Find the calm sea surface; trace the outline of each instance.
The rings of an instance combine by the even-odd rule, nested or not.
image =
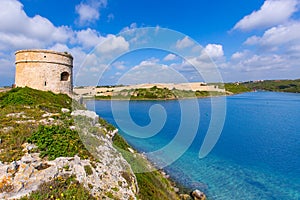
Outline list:
[[[255,92],[226,97],[226,118],[222,133],[215,147],[207,157],[201,159],[197,156],[211,120],[211,98],[195,100],[199,103],[200,113],[199,127],[193,142],[181,157],[170,165],[164,168],[172,178],[189,188],[197,188],[204,191],[210,199],[223,200],[261,199],[300,200],[300,94],[265,92]],[[151,123],[148,110],[157,103],[164,107],[167,117],[164,127],[153,137],[145,138],[134,137],[127,134],[116,123],[116,118],[112,115],[111,101],[88,101],[87,106],[89,110],[94,110],[103,118],[120,128],[120,132],[133,147],[142,152],[151,152],[162,148],[174,139],[181,122],[180,102],[175,101],[131,101],[129,107],[131,117],[134,122],[140,126],[145,126]],[[121,113],[126,107],[124,101],[118,101],[118,107]],[[154,163],[165,158],[158,156],[150,158]],[[192,103],[192,100],[183,100],[184,104]],[[186,134],[194,134],[186,130]],[[192,108],[187,112],[194,112]],[[138,130],[125,130],[134,132]]]

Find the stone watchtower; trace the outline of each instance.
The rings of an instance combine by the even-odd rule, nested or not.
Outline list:
[[[16,58],[16,68],[15,81],[16,87],[23,87],[27,86],[36,89],[46,91],[51,91],[55,93],[64,93],[70,95],[72,94],[73,86],[72,74],[73,64],[73,58],[71,54],[65,53],[57,52],[49,50],[21,50],[15,52]]]

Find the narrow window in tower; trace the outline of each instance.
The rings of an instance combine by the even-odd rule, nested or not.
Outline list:
[[[44,85],[45,86],[47,86],[47,82],[45,80]]]

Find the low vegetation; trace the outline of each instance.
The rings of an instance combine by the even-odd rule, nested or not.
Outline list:
[[[116,134],[113,138],[113,143],[116,148],[121,152],[123,156],[131,166],[136,176],[138,183],[139,187],[139,191],[138,198],[145,200],[159,199],[162,200],[179,199],[173,188],[172,182],[164,177],[160,172],[153,168],[149,162],[144,158],[138,155],[134,155],[127,150],[130,146],[120,135]]]
[[[297,80],[270,80],[251,82],[247,82],[243,83],[244,86],[252,90],[264,90],[268,91],[285,92],[300,93],[300,79],[295,79]]]
[[[50,160],[60,156],[73,156],[76,154],[83,158],[92,157],[84,147],[77,132],[67,128],[74,123],[69,113],[63,113],[60,108],[66,108],[71,110],[73,100],[66,95],[40,91],[29,88],[16,88],[9,91],[0,93],[0,161],[5,163],[19,160],[24,154],[22,144],[27,142],[34,143],[39,148],[31,150],[40,152],[42,157],[46,157]],[[84,187],[84,186],[77,181],[72,177],[59,177],[41,185],[38,190],[34,192],[29,196],[21,198],[24,200],[62,199],[94,199]],[[41,121],[51,117],[58,125],[42,125]],[[50,112],[54,115],[48,115]]]
[[[61,108],[67,108],[71,109],[72,103],[71,105],[72,101],[67,95],[63,94],[55,94],[52,92],[43,92],[26,87],[24,88],[15,88],[11,90],[8,92],[0,93],[0,106],[1,108],[14,106],[18,108],[26,106],[32,106],[32,108],[36,108],[44,111],[51,112],[60,112]]]
[[[246,92],[250,92],[251,90],[251,89],[242,84],[230,83],[226,83],[224,84],[226,92],[233,94],[237,94]]]
[[[50,113],[56,113],[50,118],[54,119],[62,124],[72,124],[72,120],[69,113],[62,113],[61,108],[66,108],[71,109],[72,105],[72,100],[66,95],[61,94],[57,95],[51,92],[44,92],[25,87],[26,88],[16,88],[6,92],[0,93],[0,140],[1,138],[0,147],[0,160],[3,162],[9,162],[20,159],[23,155],[22,149],[22,145],[31,137],[34,132],[38,131],[40,121],[45,120],[44,114]]]
[[[87,151],[78,134],[76,130],[70,130],[69,128],[58,126],[46,126],[42,125],[38,127],[38,130],[33,133],[27,140],[27,142],[36,144],[40,152],[40,157],[48,157],[49,160],[53,160],[59,157],[72,157],[76,155],[84,159],[91,157],[89,151]]]
[[[73,156],[77,154],[82,158],[88,158],[93,159],[80,140],[80,135],[75,131],[70,129],[69,126],[74,125],[74,121],[69,113],[63,113],[61,108],[67,108],[71,110],[72,104],[72,100],[66,95],[57,95],[50,92],[45,92],[36,90],[29,88],[17,88],[7,92],[0,93],[0,150],[0,162],[11,162],[20,159],[24,154],[22,144],[27,143],[34,143],[38,148],[33,150],[40,152],[41,157],[48,159],[54,159],[60,156]],[[138,199],[179,199],[174,191],[171,182],[166,179],[159,171],[154,171],[148,170],[150,163],[142,157],[138,156],[136,157],[131,153],[127,151],[130,147],[124,139],[117,134],[114,138],[114,145],[119,148],[125,158],[131,164],[133,171],[145,173],[136,173],[139,187]],[[41,185],[37,191],[26,197],[21,198],[24,200],[55,199],[94,199],[84,187],[72,176],[68,177],[59,177]],[[112,125],[108,124],[104,119],[98,120],[107,131],[111,131],[115,129]],[[54,119],[56,124],[43,125],[40,121],[50,117]],[[91,174],[91,170],[89,166],[85,166],[86,173]],[[127,172],[123,172],[123,177],[129,179]],[[95,141],[89,140],[93,147]],[[89,130],[93,132],[99,130]],[[121,150],[126,148],[126,152]]]
[[[39,186],[39,190],[36,191],[30,194],[30,196],[24,197],[20,199],[22,200],[43,200],[47,199],[66,200],[76,199],[85,200],[92,200],[97,199],[90,195],[89,193],[84,187],[84,186],[77,181],[74,176],[71,176],[67,177],[58,177],[55,179],[49,182],[44,183]]]
[[[97,96],[94,98],[99,99],[121,99],[142,100],[169,100],[187,98],[196,98],[207,97],[212,96],[223,95],[226,93],[220,92],[196,91],[188,90],[181,90],[175,89],[175,88],[171,90],[167,88],[159,88],[156,86],[149,88],[129,89],[125,89],[121,91],[118,92],[114,92],[113,96]]]

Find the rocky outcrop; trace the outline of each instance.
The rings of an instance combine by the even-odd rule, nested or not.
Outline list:
[[[72,112],[71,115],[76,117],[77,116],[83,116],[89,118],[91,123],[93,124],[91,125],[94,125],[98,123],[99,117],[95,112],[87,110],[76,110]]]
[[[102,163],[88,160],[81,160],[78,156],[72,157],[61,157],[51,161],[44,160],[39,157],[39,153],[29,153],[27,149],[31,149],[30,145],[26,145],[25,149],[27,152],[20,161],[15,161],[9,164],[0,164],[0,199],[16,199],[29,194],[33,191],[36,191],[41,184],[58,177],[62,177],[66,175],[75,175],[77,180],[85,186],[85,188],[89,190],[92,195],[96,197],[102,197],[109,193],[118,199],[134,199],[137,192],[137,188],[134,175],[127,171],[131,180],[126,180],[129,178],[123,176],[124,170],[116,166],[110,165],[106,165]]]
[[[191,193],[191,197],[192,196],[194,200],[206,200],[206,197],[204,193],[196,189],[197,190],[195,190]]]
[[[60,157],[51,161],[40,158],[39,153],[31,153],[34,148],[37,148],[32,144],[23,144],[25,154],[20,160],[4,164],[0,162],[0,199],[17,199],[23,196],[29,195],[32,191],[36,191],[42,183],[48,182],[58,177],[69,176],[75,176],[78,181],[83,184],[86,189],[95,197],[101,199],[108,194],[115,199],[135,199],[138,192],[138,188],[136,178],[130,166],[122,156],[113,146],[111,140],[112,134],[106,134],[102,132],[102,128],[98,121],[98,116],[95,112],[81,110],[72,112],[72,116],[83,117],[84,121],[77,122],[73,128],[76,128],[83,142],[95,158],[95,160],[83,159],[77,156],[73,157]],[[88,123],[85,122],[88,118]],[[77,123],[84,123],[79,125]]]

